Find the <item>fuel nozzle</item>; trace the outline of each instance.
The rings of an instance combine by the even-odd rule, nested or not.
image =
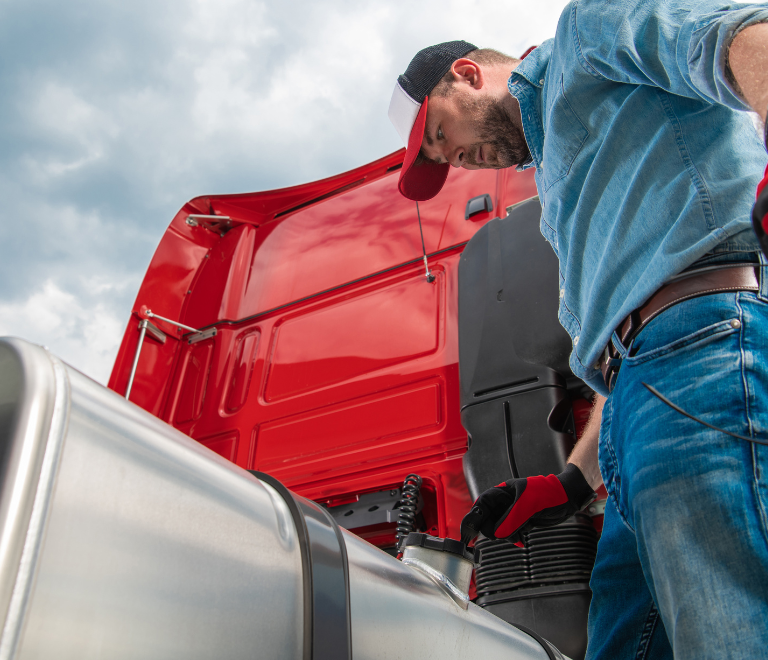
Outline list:
[[[474,565],[473,554],[468,551],[465,543],[454,539],[435,537],[422,533],[412,532],[401,542],[402,562],[416,568],[425,573],[441,586],[456,602],[466,609],[469,601],[468,593]]]

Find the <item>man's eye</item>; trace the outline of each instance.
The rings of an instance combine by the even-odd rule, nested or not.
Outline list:
[[[438,127],[436,135],[438,140],[440,140],[444,139],[444,134],[443,136],[442,128]]]

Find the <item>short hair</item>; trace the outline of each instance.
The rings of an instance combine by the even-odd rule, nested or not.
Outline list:
[[[463,57],[473,61],[480,65],[489,66],[508,64],[512,65],[520,61],[516,58],[512,57],[493,49],[487,48],[481,48],[469,52]],[[432,90],[428,96],[434,95],[440,97],[448,96],[452,91],[455,80],[450,69]]]

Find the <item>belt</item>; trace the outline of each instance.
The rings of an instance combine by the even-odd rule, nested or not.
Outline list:
[[[650,321],[667,309],[678,303],[693,298],[714,293],[759,290],[757,271],[758,267],[749,265],[721,266],[714,269],[694,271],[689,274],[681,274],[673,281],[663,286],[642,306],[633,311],[615,330],[625,348]],[[609,392],[612,390],[621,364],[621,357],[610,340],[599,361],[599,366]]]

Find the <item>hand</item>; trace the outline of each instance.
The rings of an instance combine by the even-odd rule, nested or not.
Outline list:
[[[559,524],[591,502],[596,496],[577,466],[569,463],[561,474],[512,479],[482,493],[461,523],[461,537],[463,542],[468,543],[480,533],[491,539],[505,538],[523,548],[522,535],[533,527],[545,527]]]
[[[765,176],[757,188],[757,199],[752,211],[752,222],[753,228],[758,238],[763,254],[768,258],[768,168],[766,168]],[[768,143],[768,126],[766,132],[766,140]]]

